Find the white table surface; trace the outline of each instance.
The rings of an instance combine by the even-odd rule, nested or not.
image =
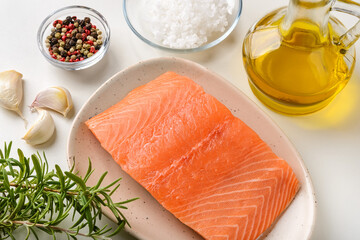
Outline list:
[[[174,56],[186,58],[198,62],[224,77],[257,103],[284,131],[300,153],[312,177],[318,202],[316,223],[312,239],[319,240],[360,239],[360,112],[359,108],[360,100],[360,64],[358,59],[353,77],[345,88],[328,107],[314,114],[300,117],[290,117],[277,114],[264,107],[253,95],[247,83],[247,78],[242,61],[242,41],[249,27],[266,13],[276,8],[287,4],[287,0],[245,0],[241,19],[233,33],[221,44],[203,53],[178,55],[156,50],[137,39],[128,27],[123,17],[121,0],[53,1],[42,1],[38,0],[26,1],[0,0],[0,71],[14,69],[24,74],[24,94],[22,111],[31,124],[37,117],[37,113],[31,113],[28,108],[38,92],[50,86],[63,86],[69,89],[73,97],[75,114],[94,91],[112,75],[142,60],[160,56]],[[93,67],[80,71],[66,71],[54,67],[45,60],[38,49],[36,41],[36,34],[41,21],[51,12],[61,7],[74,4],[85,5],[96,9],[106,17],[111,29],[111,44],[108,52],[102,61]],[[73,117],[65,119],[59,114],[52,114],[56,124],[56,135],[50,143],[37,149],[28,145],[21,139],[25,132],[24,123],[17,115],[7,110],[0,109],[0,146],[5,141],[13,141],[14,148],[22,148],[27,155],[37,151],[45,151],[51,166],[58,164],[64,169],[68,169],[66,158],[67,140]],[[124,234],[120,234],[112,239],[134,239]],[[351,19],[346,17],[345,22],[351,24]],[[356,52],[360,52],[360,47],[358,43]]]

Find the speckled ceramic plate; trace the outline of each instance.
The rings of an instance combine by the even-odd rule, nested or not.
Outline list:
[[[186,60],[175,58],[158,58],[139,63],[116,74],[99,88],[82,107],[74,120],[68,140],[68,149],[69,165],[74,165],[73,158],[77,159],[75,169],[83,176],[88,166],[87,158],[91,157],[95,171],[93,177],[89,180],[89,184],[94,184],[105,170],[109,172],[103,184],[107,184],[122,176],[121,186],[113,196],[114,202],[136,197],[141,198],[127,205],[129,209],[123,212],[133,227],[127,231],[141,239],[152,240],[171,240],[202,239],[199,235],[183,224],[161,206],[148,192],[121,169],[106,151],[102,149],[99,143],[85,125],[84,121],[108,108],[122,99],[133,89],[150,81],[166,71],[173,71],[189,77],[199,84],[209,93],[214,96],[229,108],[233,114],[241,119],[257,132],[264,141],[268,143],[275,153],[286,160],[293,169],[301,184],[301,188],[294,200],[264,239],[269,240],[302,240],[309,239],[314,225],[316,204],[313,188],[309,174],[301,158],[286,136],[275,123],[239,90],[231,85],[227,81],[198,64]],[[104,209],[105,215],[108,210]]]

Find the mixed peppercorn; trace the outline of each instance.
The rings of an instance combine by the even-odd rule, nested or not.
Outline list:
[[[47,47],[52,58],[65,62],[76,62],[81,61],[90,57],[98,51],[101,47],[103,43],[102,40],[102,32],[93,25],[89,17],[85,17],[83,20],[79,19],[75,16],[67,16],[65,20],[56,20],[52,23],[54,28],[51,29],[51,34],[46,38],[45,43]]]

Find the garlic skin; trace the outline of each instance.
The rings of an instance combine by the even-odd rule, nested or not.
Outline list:
[[[66,117],[69,111],[73,108],[73,104],[71,95],[68,90],[62,87],[51,87],[39,92],[34,101],[30,107],[32,111],[36,108],[47,108],[55,111],[60,113]]]
[[[23,95],[22,79],[23,75],[20,73],[13,70],[2,72],[0,74],[0,106],[9,110],[15,111],[15,112],[19,114],[19,116],[25,120],[19,108]]]
[[[38,111],[39,115],[37,119],[34,124],[30,126],[30,127],[22,139],[26,141],[28,144],[33,145],[37,145],[42,144],[49,140],[53,134],[55,129],[55,126],[54,121],[49,112],[45,110],[41,109],[35,109]]]

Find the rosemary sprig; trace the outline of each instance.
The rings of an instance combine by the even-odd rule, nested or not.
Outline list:
[[[31,234],[37,239],[39,239],[35,229],[39,229],[51,235],[56,239],[56,233],[61,233],[66,234],[68,238],[77,239],[76,236],[85,236],[94,239],[108,239],[123,229],[126,224],[130,226],[120,209],[128,209],[123,205],[136,199],[132,199],[122,202],[115,203],[110,199],[115,189],[119,188],[119,179],[104,187],[100,186],[107,173],[106,172],[102,175],[96,185],[91,188],[85,184],[93,172],[90,159],[89,160],[89,166],[86,174],[83,179],[75,174],[73,168],[69,171],[63,172],[59,166],[55,164],[55,170],[49,171],[48,164],[45,154],[42,156],[38,153],[33,155],[29,158],[25,157],[22,151],[19,148],[17,152],[18,156],[17,159],[10,157],[11,145],[11,141],[8,145],[5,143],[4,151],[0,150],[0,239],[4,239],[9,238],[14,239],[14,231],[19,228],[25,228],[27,232],[25,239],[29,239]],[[108,207],[117,220],[118,227],[114,230],[107,226],[99,228],[96,221],[102,217],[101,207]],[[70,228],[61,227],[60,223],[65,219],[72,216],[73,222],[76,215],[78,218]],[[79,231],[87,227],[88,233],[82,233]]]

